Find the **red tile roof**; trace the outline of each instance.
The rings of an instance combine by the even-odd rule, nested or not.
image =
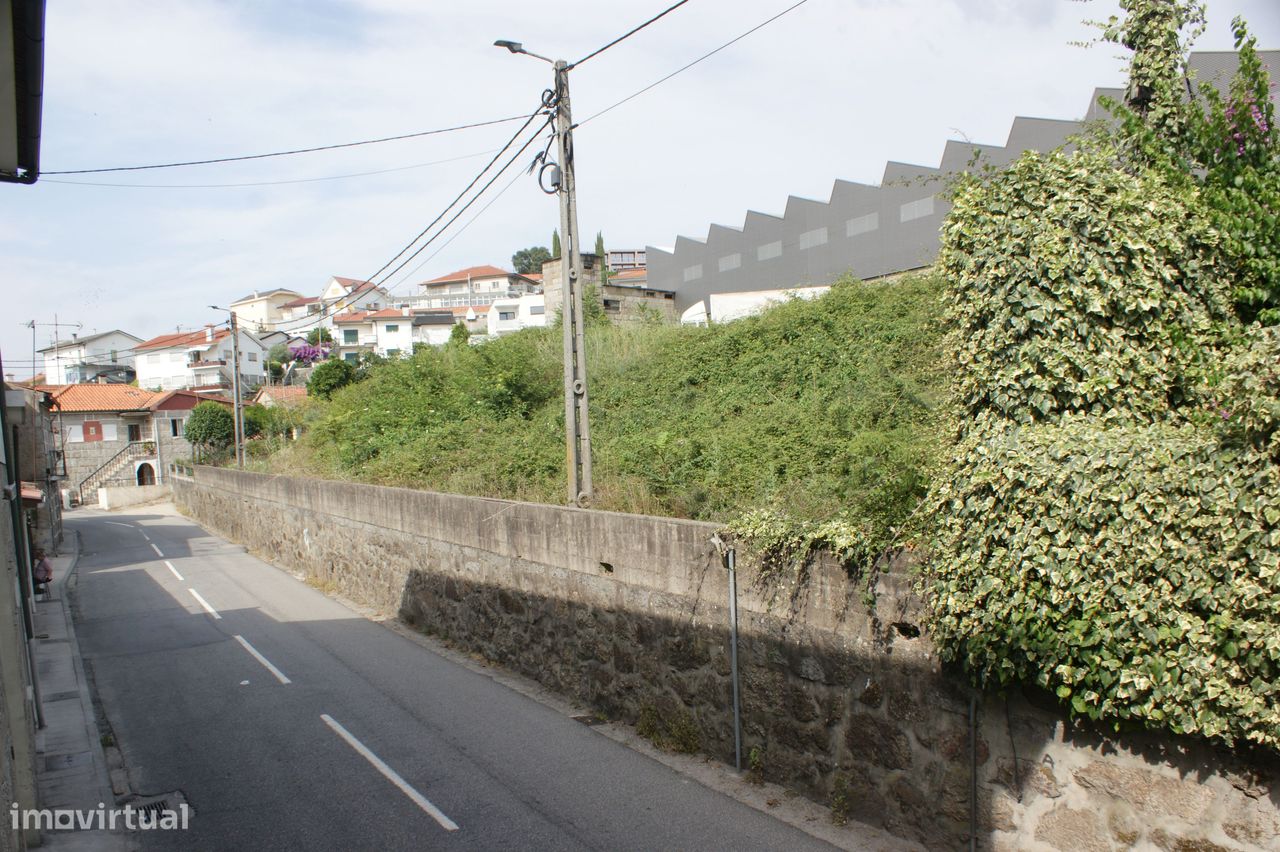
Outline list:
[[[331,318],[334,323],[351,323],[367,321],[371,315],[369,311],[356,311],[336,315]]]
[[[265,386],[259,389],[255,399],[268,397],[278,404],[289,405],[306,398],[307,390],[305,385],[291,385],[287,386]]]
[[[504,277],[515,274],[490,265],[482,265],[463,269],[439,278],[423,282],[424,285],[462,281],[466,281],[469,278],[481,278]]]
[[[610,280],[641,279],[647,280],[647,269],[628,269],[609,274]]]
[[[388,308],[377,311],[368,313],[366,317],[372,319],[409,318],[401,309],[395,308]]]
[[[299,307],[318,302],[320,301],[320,297],[310,296],[295,299],[281,304],[281,308]]]
[[[229,329],[219,328],[214,330],[211,340],[206,338],[206,329],[201,329],[196,331],[162,335],[150,339],[136,346],[134,350],[160,349],[206,345],[216,342],[230,335]]]
[[[48,390],[56,408],[65,412],[90,411],[130,411],[147,410],[154,401],[163,395],[129,385],[115,384],[73,384],[58,386],[49,386]]]
[[[478,315],[485,314],[489,312],[491,305],[477,305],[475,306],[463,306],[440,309],[449,311],[456,316],[465,317],[468,311],[473,311]]]

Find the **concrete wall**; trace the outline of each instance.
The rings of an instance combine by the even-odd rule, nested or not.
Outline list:
[[[974,696],[956,676],[942,671],[918,621],[918,608],[900,564],[877,580],[875,609],[864,604],[864,583],[822,559],[789,581],[766,585],[744,567],[739,588],[744,745],[758,771],[842,812],[938,849],[958,849],[968,842],[972,804],[982,849],[1105,850],[1139,847],[1167,850],[1280,849],[1280,770],[1275,756],[1214,748],[1194,741],[1143,734],[1116,737],[1068,722],[1047,695],[1017,693],[1005,698]],[[198,467],[195,479],[174,479],[175,500],[183,510],[210,528],[369,605],[394,612],[416,626],[522,673],[673,748],[699,749],[720,760],[732,760],[726,573],[710,540],[715,527],[700,523]],[[971,699],[977,734],[970,738]]]
[[[171,495],[170,485],[165,484],[146,486],[136,486],[102,487],[97,490],[98,507],[104,510],[110,510],[148,503],[163,499],[168,499]]]

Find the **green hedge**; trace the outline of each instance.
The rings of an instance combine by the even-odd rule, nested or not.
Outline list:
[[[1090,418],[1069,418],[1059,424],[1015,428],[970,438],[957,449],[957,475],[938,490],[943,512],[937,548],[948,557],[935,563],[934,637],[987,683],[1034,682],[1070,700],[1074,711],[1096,719],[1133,720],[1231,741],[1238,738],[1280,747],[1280,478],[1276,467],[1249,450],[1224,452],[1213,429],[1187,424],[1105,426]]]

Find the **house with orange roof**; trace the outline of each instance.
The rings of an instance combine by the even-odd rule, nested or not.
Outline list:
[[[193,389],[216,391],[230,390],[235,369],[233,344],[229,329],[210,325],[200,330],[160,335],[135,346],[135,367],[139,387],[160,390]],[[266,348],[251,332],[241,329],[238,333],[240,356],[239,372],[244,386],[251,389],[264,381]]]
[[[410,299],[410,307],[430,309],[479,307],[492,304],[496,299],[505,298],[536,291],[540,284],[527,276],[489,265],[480,265],[459,270],[419,284],[419,295]]]
[[[231,402],[225,398],[183,389],[152,391],[128,385],[109,384],[42,385],[61,440],[66,477],[63,485],[81,501],[94,501],[97,487],[105,485],[146,485],[163,481],[166,462],[192,457],[192,447],[185,437],[185,422],[196,405],[209,399],[230,407]]]

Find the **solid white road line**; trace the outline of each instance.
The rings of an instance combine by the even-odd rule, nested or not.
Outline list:
[[[185,581],[183,577],[177,570],[170,561],[164,559],[164,563],[179,581]]]
[[[128,528],[132,528],[131,524],[127,524],[118,522],[105,521],[104,523],[112,525],[120,526]]]
[[[235,635],[234,638],[260,663],[277,678],[281,684],[290,684],[291,680],[269,661],[246,640],[241,635]]]
[[[322,714],[321,719],[336,733],[376,768],[380,773],[394,784],[419,807],[431,816],[447,831],[456,831],[459,827],[434,805],[411,786],[397,773],[350,733],[339,723],[327,714]]]
[[[150,545],[159,557],[163,558],[163,554],[157,546],[153,543]]]
[[[212,617],[219,620],[223,617],[193,588],[189,588],[189,591],[193,596]]]

